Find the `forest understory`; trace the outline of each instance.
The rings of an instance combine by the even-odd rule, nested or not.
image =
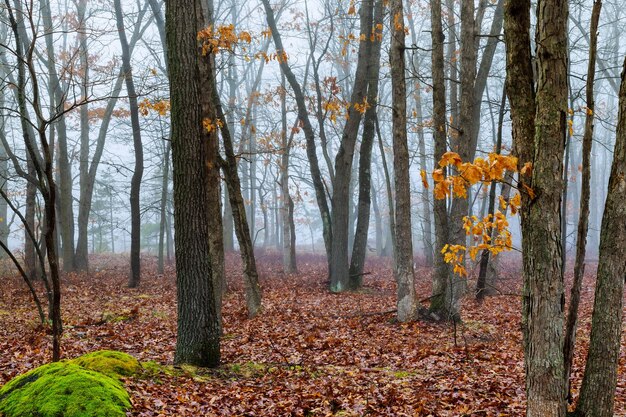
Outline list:
[[[463,323],[456,326],[422,321],[402,324],[395,321],[395,290],[390,261],[376,258],[367,263],[363,291],[337,295],[328,292],[325,258],[306,254],[298,257],[300,274],[284,276],[279,255],[260,253],[257,257],[264,297],[262,313],[252,319],[247,319],[239,263],[237,254],[227,254],[228,289],[224,297],[223,316],[222,366],[213,370],[172,366],[176,337],[176,287],[173,263],[162,277],[156,274],[156,263],[144,256],[145,267],[140,289],[127,289],[127,259],[120,256],[101,256],[92,262],[92,273],[83,275],[72,274],[63,276],[63,358],[71,358],[100,349],[112,349],[130,353],[142,362],[143,372],[124,381],[133,401],[132,416],[522,416],[525,405],[523,356],[520,323],[521,267],[512,261],[501,263],[500,295],[488,297],[481,306],[469,296],[463,301]],[[49,361],[51,336],[40,326],[28,291],[20,277],[3,277],[0,305],[0,386],[17,375]],[[594,278],[588,275],[584,281],[576,357],[573,372],[573,393],[576,400],[589,338]],[[622,348],[614,415],[626,416],[626,359]],[[416,266],[417,292],[422,299],[430,295],[431,268]],[[570,284],[572,273],[568,272],[565,280]]]

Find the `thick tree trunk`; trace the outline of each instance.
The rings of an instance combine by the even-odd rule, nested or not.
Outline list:
[[[521,163],[533,161],[530,183],[523,175],[521,190],[523,196],[522,221],[524,278],[522,326],[524,341],[528,417],[563,417],[565,413],[563,358],[564,296],[560,213],[563,184],[563,156],[567,127],[567,27],[568,5],[564,0],[543,0],[538,3],[536,43],[537,77],[536,112],[531,116],[534,105],[532,62],[530,58],[530,2],[508,0],[506,8],[507,88],[512,110],[514,143]],[[534,135],[529,135],[529,126],[534,126]],[[526,183],[532,193],[525,188]]]
[[[624,278],[626,274],[626,222],[626,165],[626,91],[626,61],[625,59],[620,93],[617,135],[607,196],[601,229],[600,248],[595,297],[590,342],[585,371],[576,415],[587,417],[613,417],[620,351]]]
[[[217,166],[207,167],[207,150],[203,143],[204,134],[202,125],[201,90],[199,60],[201,55],[197,37],[200,27],[195,15],[203,16],[198,0],[174,0],[166,2],[166,26],[171,98],[173,178],[174,182],[175,226],[178,316],[178,326],[175,363],[187,363],[199,366],[218,366],[220,358],[220,330],[219,317],[215,302],[210,254],[209,231],[209,222],[206,210],[210,193],[207,175],[211,169],[217,171]]]
[[[414,319],[417,311],[417,303],[414,282],[410,189],[409,166],[409,157],[407,137],[406,110],[405,49],[404,17],[402,0],[390,0],[390,15],[392,20],[391,33],[390,58],[392,86],[392,110],[394,162],[394,177],[396,198],[395,215],[395,234],[396,240],[394,273],[397,285],[397,317],[400,322],[406,322]]]

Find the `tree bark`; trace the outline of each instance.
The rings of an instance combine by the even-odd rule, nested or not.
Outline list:
[[[527,417],[561,417],[565,415],[563,359],[563,320],[564,299],[560,212],[563,184],[563,156],[567,127],[567,26],[568,6],[565,0],[540,0],[537,6],[536,60],[537,66],[537,91],[535,99],[532,92],[533,79],[530,55],[530,2],[509,0],[506,7],[507,74],[507,90],[511,103],[515,146],[522,165],[529,160],[533,162],[530,184],[523,175],[521,189],[523,197],[522,222],[524,279],[522,325],[524,340],[527,400]],[[529,126],[534,126],[534,135],[521,137],[520,133],[529,133]],[[525,183],[532,190],[532,194],[524,187]],[[529,113],[536,104],[534,116]]]
[[[626,167],[624,163],[626,159],[626,59],[623,68],[619,100],[619,109],[617,134],[612,166],[601,230],[599,258],[589,351],[576,415],[587,417],[608,417],[613,416],[616,387],[620,354],[624,279],[626,275],[626,222]]]
[[[304,95],[301,87],[292,71],[290,66],[287,61],[287,57],[275,19],[273,10],[268,0],[261,0],[265,9],[267,22],[271,30],[273,39],[277,50],[277,54],[282,57],[279,61],[281,71],[285,76],[294,94],[298,110],[298,118],[302,125],[306,141],[306,149],[310,170],[322,223],[324,242],[328,261],[331,259],[332,238],[331,221],[331,217],[327,199],[317,156],[317,147],[315,141],[315,133],[311,124]]]
[[[435,254],[432,293],[429,311],[436,319],[456,321],[459,315],[458,307],[454,301],[453,287],[451,281],[451,271],[449,265],[445,262],[441,253],[444,246],[449,243],[449,231],[446,199],[440,199],[434,198],[433,206],[435,230]],[[433,105],[434,170],[440,168],[438,163],[447,149],[445,86],[443,60],[444,51],[443,49],[444,37],[442,25],[441,0],[433,0],[431,4],[432,45]],[[443,167],[444,177],[446,174],[445,166]]]
[[[137,97],[135,90],[131,65],[131,54],[128,40],[126,36],[123,19],[123,13],[120,0],[114,0],[116,23],[119,34],[122,53],[122,67],[129,100],[129,105],[134,149],[135,167],[131,182],[130,195],[131,217],[131,240],[129,288],[136,288],[140,285],[141,271],[140,258],[141,232],[140,191],[141,181],[144,169],[143,162],[143,150],[139,120],[139,115]]]
[[[570,399],[570,378],[573,360],[576,337],[577,322],[581,291],[585,268],[586,243],[589,219],[590,188],[591,170],[590,163],[594,129],[595,108],[594,89],[599,19],[602,5],[601,0],[595,0],[593,8],[591,22],[591,40],[589,50],[589,60],[586,85],[586,98],[587,110],[582,149],[582,177],[580,203],[574,272],[574,279],[570,294],[570,303],[567,317],[564,346],[564,367],[566,390],[565,395]]]
[[[406,322],[414,319],[417,311],[417,302],[414,283],[411,213],[409,162],[407,135],[406,106],[405,57],[405,26],[402,0],[390,0],[391,32],[390,58],[392,87],[392,120],[394,159],[394,178],[396,198],[395,215],[395,234],[396,238],[394,274],[397,285],[397,317],[400,322]]]
[[[199,62],[201,49],[198,44],[197,35],[200,29],[196,16],[202,14],[199,0],[171,0],[166,3],[166,32],[170,78],[172,130],[172,150],[175,211],[174,215],[175,229],[178,317],[178,325],[175,362],[209,367],[218,366],[220,358],[220,325],[214,294],[209,237],[209,222],[206,210],[209,193],[208,171],[217,167],[207,167],[207,150],[203,143],[203,137],[200,72]]]
[[[380,60],[382,41],[382,31],[376,28],[383,23],[383,6],[381,0],[377,0],[374,6],[374,13],[371,36],[374,36],[371,47],[368,69],[367,82],[367,101],[371,107],[366,110],[364,118],[359,164],[359,185],[357,223],[350,265],[348,288],[354,290],[361,288],[368,243],[371,199],[370,193],[371,187],[371,159],[375,133],[375,126],[377,115],[378,88],[380,68]],[[381,38],[376,38],[380,34]]]

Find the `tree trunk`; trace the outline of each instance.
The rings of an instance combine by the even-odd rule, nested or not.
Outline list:
[[[390,15],[392,19],[390,54],[390,68],[392,84],[392,111],[394,162],[394,177],[396,198],[395,213],[395,234],[396,240],[394,273],[397,285],[397,317],[400,322],[406,322],[414,319],[417,311],[417,303],[414,282],[410,192],[409,157],[407,137],[406,103],[405,60],[405,26],[402,0],[390,0]]]
[[[166,3],[166,26],[171,98],[173,176],[174,183],[175,229],[178,317],[178,326],[175,359],[175,363],[187,363],[198,366],[218,366],[220,358],[220,331],[219,318],[215,302],[210,255],[209,224],[206,208],[210,194],[208,177],[209,169],[217,170],[217,166],[207,167],[207,150],[203,143],[202,110],[199,60],[201,55],[197,37],[200,27],[195,15],[203,16],[198,0],[171,0]]]
[[[134,85],[129,44],[126,35],[123,19],[123,13],[120,0],[114,0],[116,23],[119,34],[122,53],[122,67],[128,95],[134,149],[135,167],[131,182],[130,195],[131,217],[131,239],[129,287],[134,288],[138,287],[140,283],[141,272],[140,268],[141,232],[140,191],[141,181],[143,174],[143,148],[141,140],[141,133],[140,129],[137,96]]]
[[[563,183],[563,156],[567,127],[567,28],[568,6],[564,0],[543,0],[538,3],[536,43],[537,93],[534,101],[532,62],[530,58],[530,1],[508,1],[506,6],[507,88],[512,110],[514,142],[521,164],[533,160],[530,182],[522,175],[522,224],[524,277],[522,327],[524,340],[528,417],[561,417],[565,415],[563,352],[564,302],[561,229],[560,214]],[[534,135],[526,136],[520,133],[529,134],[529,126],[534,126]],[[534,116],[530,114],[537,101]],[[527,183],[533,194],[525,187]]]
[[[446,199],[440,199],[434,198],[433,206],[435,229],[435,252],[433,281],[431,301],[429,309],[432,316],[440,320],[455,320],[459,317],[458,307],[454,301],[451,270],[443,258],[441,252],[444,246],[449,243],[449,236],[448,217]],[[431,7],[432,42],[433,48],[432,52],[433,94],[433,128],[434,150],[434,169],[440,168],[438,162],[447,150],[445,87],[443,60],[444,53],[443,48],[444,36],[442,27],[441,10],[441,0],[433,0]],[[444,166],[442,168],[444,176],[447,174]]]
[[[295,253],[295,225],[293,222],[293,201],[289,192],[289,173],[290,151],[293,134],[293,129],[288,141],[287,136],[287,116],[285,76],[281,73],[281,108],[282,120],[281,143],[282,149],[280,170],[281,168],[281,206],[283,238],[282,254],[283,264],[283,273],[290,274],[297,272],[297,267]]]
[[[374,13],[372,31],[374,38],[372,42],[367,77],[367,101],[371,107],[365,112],[359,163],[359,188],[357,222],[349,272],[349,289],[354,290],[361,288],[368,243],[370,217],[371,165],[371,157],[375,134],[375,126],[377,115],[378,88],[380,68],[380,60],[382,41],[382,33],[378,28],[378,24],[382,25],[383,19],[383,6],[381,0],[377,0],[374,6]]]
[[[476,295],[476,299],[482,302],[487,294],[487,277],[490,260],[490,252],[488,249],[484,249],[481,254],[479,273],[477,280]],[[502,146],[502,132],[506,101],[506,92],[504,89],[500,106],[495,154],[500,154]],[[495,181],[490,184],[490,190],[488,198],[488,214],[492,220],[495,215],[496,190],[497,184]],[[488,230],[488,235],[493,237],[493,228],[489,227]],[[484,214],[480,215],[484,218]]]
[[[71,165],[69,159],[65,118],[60,118],[56,124],[58,135],[58,157],[59,197],[57,203],[59,213],[58,220],[62,245],[63,269],[67,272],[75,271],[74,218],[73,214],[72,177]],[[87,100],[86,90],[89,79],[88,65],[87,60],[85,24],[86,1],[82,0],[78,2],[78,29],[80,64],[83,69],[83,78],[81,82],[81,100]],[[54,30],[49,0],[42,0],[41,6],[42,21],[44,25],[45,41],[48,52],[52,57],[55,53],[54,42]],[[54,60],[48,59],[47,66],[51,85],[52,95],[56,105],[61,105],[65,100],[63,88],[57,72]],[[88,125],[84,128],[84,119],[88,109],[86,103],[80,107],[81,131],[81,141],[86,128],[88,136]]]
[[[599,260],[589,349],[579,402],[576,412],[576,416],[593,417],[608,417],[613,416],[620,350],[624,278],[626,274],[626,222],[626,167],[624,163],[626,159],[626,61],[625,59],[620,94],[617,134],[612,166],[601,230]]]
[[[586,100],[587,110],[582,148],[582,179],[579,216],[577,234],[576,253],[573,282],[570,295],[570,303],[567,317],[564,346],[564,367],[566,390],[565,394],[570,400],[570,378],[574,354],[577,324],[578,310],[585,267],[586,243],[589,219],[590,186],[591,170],[590,164],[594,127],[595,107],[594,90],[597,44],[598,35],[597,35],[599,20],[602,4],[601,0],[596,0],[593,7],[591,23],[591,39],[589,51],[589,60],[586,85]]]
[[[306,99],[301,87],[292,71],[290,66],[287,61],[287,57],[275,19],[273,10],[268,0],[262,0],[266,13],[266,18],[277,50],[277,54],[282,57],[279,61],[280,67],[294,93],[295,98],[298,110],[298,118],[300,121],[305,135],[307,156],[309,163],[310,170],[322,222],[323,234],[327,258],[331,259],[332,238],[331,219],[326,193],[319,166],[317,155],[317,147],[315,141],[316,135],[310,122],[307,108]]]
[[[165,146],[165,152],[163,158],[162,184],[160,208],[159,238],[158,249],[158,266],[157,271],[160,275],[164,273],[164,259],[165,239],[166,217],[166,213],[167,201],[169,193],[168,191],[169,185],[169,169],[170,159],[171,141],[168,141]]]
[[[241,186],[237,170],[237,164],[232,142],[231,135],[225,123],[221,128],[226,160],[219,161],[224,173],[230,201],[231,209],[233,214],[235,230],[240,248],[240,252],[244,270],[244,282],[246,303],[249,317],[254,317],[259,311],[261,307],[261,289],[258,282],[258,275],[252,239],[248,225],[243,197],[241,191]],[[213,92],[212,100],[219,120],[225,120],[217,92],[213,84],[211,92]]]
[[[333,183],[331,220],[333,237],[330,264],[330,292],[341,292],[351,288],[349,268],[349,243],[350,191],[350,185],[356,141],[363,112],[358,110],[356,106],[362,106],[367,93],[368,81],[368,69],[371,58],[372,43],[370,39],[373,25],[373,0],[363,0],[360,11],[360,35],[366,39],[359,43],[358,60],[348,113],[339,148],[335,160],[335,174]]]

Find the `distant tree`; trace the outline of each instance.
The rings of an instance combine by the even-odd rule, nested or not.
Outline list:
[[[130,272],[128,286],[132,288],[138,287],[140,283],[141,273],[140,257],[141,231],[140,188],[144,169],[143,152],[143,146],[141,140],[141,133],[139,121],[139,114],[138,101],[133,78],[133,73],[131,65],[131,52],[124,25],[124,16],[120,0],[114,0],[116,21],[122,52],[122,65],[123,73],[129,100],[131,123],[134,149],[135,165],[131,183],[130,195],[131,215],[131,240],[130,263]]]

